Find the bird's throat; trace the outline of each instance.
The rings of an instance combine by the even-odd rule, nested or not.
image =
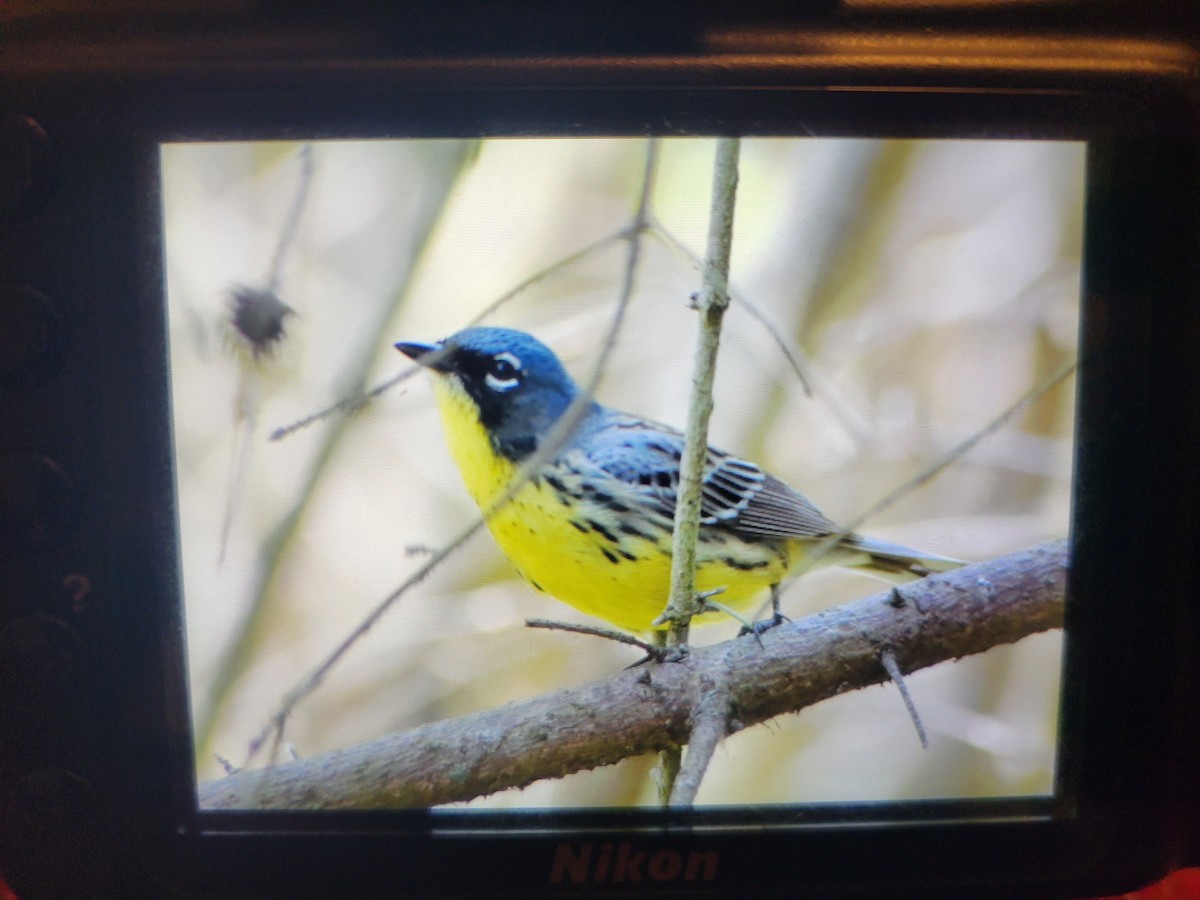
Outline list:
[[[494,437],[481,422],[478,406],[453,376],[439,376],[434,377],[435,395],[443,422],[448,448],[461,473],[468,491],[481,509],[486,509],[499,498],[508,487],[517,473],[518,465],[497,451]]]

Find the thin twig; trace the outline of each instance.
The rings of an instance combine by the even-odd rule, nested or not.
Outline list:
[[[571,253],[558,259],[518,283],[495,299],[469,321],[468,326],[480,323],[514,298],[551,275],[561,272],[616,241],[630,239],[635,232],[639,234],[647,229],[646,221],[640,219]],[[377,384],[370,390],[345,397],[327,407],[286,425],[278,427],[269,434],[269,441],[277,441],[339,412],[351,413],[358,410],[399,383],[423,371],[423,367],[414,365],[409,367]]]
[[[606,236],[600,238],[569,254],[558,259],[527,277],[499,296],[469,321],[471,326],[483,321],[517,296],[552,275],[562,272],[596,252],[620,240],[628,240],[636,233],[643,233],[647,227],[647,220],[643,217],[635,217],[634,221]]]
[[[696,544],[698,539],[704,469],[707,460],[708,428],[713,408],[713,389],[722,320],[729,303],[729,271],[736,203],[740,138],[721,138],[716,141],[707,247],[702,287],[697,303],[700,322],[693,372],[693,384],[681,463],[673,530],[670,594],[664,611],[654,624],[669,623],[666,645],[679,647],[687,642],[691,618],[704,608],[695,591]],[[693,754],[689,751],[688,765],[681,763],[679,747],[664,749],[660,763],[660,796],[666,804],[675,804],[678,791],[675,779],[687,766],[689,778],[685,795],[694,796],[708,759],[698,750],[699,771],[691,765]],[[713,748],[720,738],[713,738]]]
[[[812,396],[811,377],[808,365],[802,358],[802,350],[791,345],[761,308],[729,283],[727,287],[729,296],[736,306],[743,309],[762,326],[783,354],[799,380],[806,396]],[[703,269],[704,261],[658,219],[652,217],[649,233],[680,253],[697,267]]]
[[[286,694],[279,709],[264,728],[249,744],[246,764],[253,760],[268,737],[274,736],[275,747],[281,739],[288,718],[297,704],[314,691],[351,646],[374,627],[387,610],[411,588],[425,579],[433,569],[477,533],[487,521],[481,517],[473,522],[433,555],[371,611],[329,654]],[[274,746],[270,758],[274,760]]]
[[[655,624],[669,623],[672,636],[678,642],[686,642],[690,619],[701,610],[695,596],[695,568],[705,464],[707,460],[708,428],[713,406],[713,389],[722,320],[729,303],[728,289],[740,145],[738,138],[720,138],[716,146],[707,251],[701,294],[697,302],[700,324],[693,370],[693,386],[689,408],[676,502],[672,549],[671,590],[666,608]]]
[[[904,676],[894,653],[890,648],[885,648],[880,655],[881,663],[891,679],[897,687],[918,735],[922,748],[928,749],[927,736],[917,709],[905,682]]]
[[[550,630],[555,630],[601,638],[639,648],[649,655],[655,655],[662,649],[657,645],[643,640],[627,633],[597,626],[536,618],[526,618],[525,623],[526,627]]]
[[[287,215],[282,226],[278,243],[267,273],[266,284],[266,291],[273,294],[277,292],[282,273],[283,265],[293,242],[306,204],[313,174],[312,144],[304,144],[299,151],[300,169],[296,189]]]
[[[257,383],[258,375],[254,368],[243,358],[237,390],[237,402],[239,425],[236,429],[225,507],[219,540],[218,567],[223,565],[235,517],[239,510],[245,480],[249,471],[253,449],[253,440],[258,427],[257,418],[259,402]],[[279,307],[280,322],[285,312],[291,310],[277,298],[284,263],[291,248],[305,207],[313,174],[312,144],[304,144],[299,151],[300,170],[296,187],[288,212],[281,226],[279,239],[266,273],[265,284],[261,294],[270,296]],[[273,342],[269,340],[259,343],[253,341],[251,360],[257,361],[264,346],[271,346]]]
[[[298,431],[340,412],[352,413],[363,407],[371,400],[389,390],[397,384],[410,378],[422,371],[421,367],[414,365],[406,368],[367,391],[346,396],[329,406],[308,415],[287,425],[278,427],[268,435],[268,440],[272,442],[279,441]]]
[[[427,561],[386,597],[315,667],[286,695],[280,707],[264,728],[250,743],[249,755],[252,759],[270,736],[274,735],[271,757],[272,762],[288,718],[298,703],[315,690],[353,644],[363,637],[408,590],[423,580],[430,572],[476,533],[558,452],[591,407],[593,394],[606,368],[632,296],[640,255],[641,236],[645,229],[646,214],[657,168],[657,142],[652,140],[648,142],[641,189],[632,224],[628,230],[629,248],[616,307],[598,357],[586,385],[572,401],[538,448],[525,462],[507,489],[473,522]]]
[[[249,470],[254,445],[251,439],[257,427],[257,417],[259,402],[256,376],[252,369],[243,366],[239,371],[235,402],[236,420],[225,498],[225,504],[218,546],[218,568],[222,567],[234,521],[239,509],[246,477]]]
[[[789,574],[789,581],[799,578],[814,567],[822,557],[866,522],[892,506],[911,493],[926,484],[984,440],[996,432],[1038,399],[1056,387],[1075,371],[1078,361],[1070,360],[1065,362],[1040,383],[1033,386],[981,429],[962,441],[936,461],[889,493],[843,525],[839,530],[825,537],[808,550],[801,564]],[[765,608],[765,603],[758,608],[755,618],[761,616]]]

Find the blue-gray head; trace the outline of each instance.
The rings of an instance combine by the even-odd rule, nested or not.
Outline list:
[[[517,330],[492,327],[471,327],[434,344],[400,342],[395,345],[398,350],[438,374],[454,380],[475,406],[481,424],[491,437],[496,452],[517,462],[535,451],[542,437],[562,414],[579,390],[554,353],[531,335]]]

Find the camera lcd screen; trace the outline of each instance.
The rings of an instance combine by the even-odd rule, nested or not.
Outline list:
[[[530,617],[605,626],[522,579],[486,530],[477,533],[389,606],[290,711],[280,739],[250,751],[285,699],[389,596],[480,516],[451,453],[431,383],[393,344],[440,341],[476,322],[522,330],[548,346],[578,383],[587,383],[612,332],[595,397],[606,406],[681,430],[687,420],[713,181],[714,139],[511,139],[168,143],[160,145],[164,254],[183,604],[196,778],[203,782],[282,759],[303,759],[612,675],[640,659],[639,650],[601,637],[526,627]],[[907,487],[854,530],[934,556],[978,563],[1070,532],[1075,395],[1084,210],[1085,143],[1064,141],[745,138],[741,143],[730,275],[731,304],[722,335],[709,443],[755,464],[801,492],[833,522],[850,523]],[[907,686],[929,741],[924,749],[895,684],[859,689],[732,735],[718,747],[695,802],[716,807],[1055,796],[1063,633],[1053,629],[908,675]],[[656,756],[651,754],[451,805],[453,809],[633,808],[657,806]],[[817,565],[782,590],[782,612],[794,621],[888,587],[857,570]],[[722,615],[691,630],[695,646],[734,639],[741,624]]]

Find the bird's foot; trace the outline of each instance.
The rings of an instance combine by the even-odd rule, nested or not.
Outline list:
[[[639,645],[645,650],[645,654],[642,658],[626,667],[628,669],[638,668],[648,663],[654,663],[658,664],[682,662],[690,653],[690,646],[685,643],[673,645],[653,645],[645,644]]]
[[[762,645],[761,636],[771,629],[791,621],[788,617],[777,611],[770,618],[754,621],[744,625],[738,632],[738,636],[752,634],[761,647]]]

